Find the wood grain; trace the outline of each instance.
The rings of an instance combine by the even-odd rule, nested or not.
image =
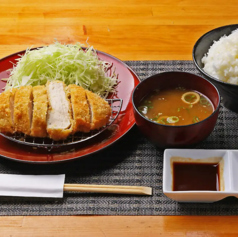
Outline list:
[[[51,236],[61,237],[66,236],[74,237],[78,236],[82,237],[86,236],[99,237],[111,236],[116,237],[143,237],[147,236],[154,237],[161,236],[165,237],[170,236],[175,236],[182,237],[187,236],[191,237],[196,236],[216,237],[221,236],[227,236],[232,237],[238,235],[237,225],[238,217],[217,217],[213,216],[209,217],[201,216],[196,216],[192,217],[186,216],[176,216],[171,217],[167,216],[148,216],[144,217],[140,216],[136,217],[124,216],[113,217],[97,216],[65,216],[61,217],[59,216],[51,217],[45,216],[47,217],[0,217],[0,229],[1,237],[10,236],[14,237]]]
[[[223,25],[237,23],[238,16],[237,5],[237,0],[208,0],[204,1],[198,0],[115,0],[111,1],[105,0],[98,1],[94,0],[85,1],[79,0],[0,0],[0,58],[27,48],[50,44],[57,40],[65,44],[78,42],[86,43],[86,41],[97,49],[113,55],[122,60],[192,60],[192,47],[198,38],[203,34],[212,29]],[[58,217],[46,216],[42,217],[20,216],[16,217],[0,217],[0,236],[94,236],[122,236],[126,237],[155,236],[238,236],[238,230],[237,224],[238,217],[234,216],[225,217],[219,216],[202,217],[194,216],[130,216],[114,217],[82,216]]]
[[[86,41],[97,49],[111,54],[123,60],[153,60],[192,59],[191,55],[193,46],[198,38],[206,32],[216,27],[227,24],[237,23],[238,16],[238,12],[233,10],[235,2],[234,0],[222,1],[207,0],[202,3],[199,1],[167,0],[139,1],[133,0],[99,1],[91,0],[92,1],[73,0],[49,1],[12,0],[8,1],[0,1],[0,58],[15,52],[31,47],[36,47],[53,43],[55,39],[63,43],[75,43],[77,42],[86,43]]]

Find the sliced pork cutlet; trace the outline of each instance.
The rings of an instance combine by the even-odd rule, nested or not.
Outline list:
[[[102,98],[96,94],[90,91],[86,90],[86,94],[89,105],[91,117],[90,126],[91,130],[98,129],[106,125],[108,122],[110,118],[111,112],[111,108],[107,101],[106,101]]]
[[[37,86],[34,86],[33,89],[33,112],[32,121],[31,132],[31,136],[38,137],[47,137],[47,118],[48,102],[47,91],[45,86],[41,85]]]
[[[80,132],[84,132],[86,133],[90,131],[90,114],[88,102],[86,96],[86,91],[82,87],[75,85],[69,85],[68,88],[67,87],[69,93],[71,102],[73,119],[73,133]]]
[[[63,140],[67,138],[72,132],[72,126],[71,107],[69,99],[65,89],[66,89],[66,87],[64,83],[60,81],[51,81],[53,82],[48,82],[46,86],[48,98],[49,106],[47,117],[47,131],[50,138],[57,141],[58,140]]]
[[[3,133],[14,133],[15,129],[14,128],[14,115],[13,117],[14,111],[14,98],[16,90],[17,89],[11,88],[13,89],[10,89],[1,93],[0,96],[0,132]]]
[[[15,128],[16,132],[24,133],[25,134],[30,135],[31,131],[32,111],[32,86],[22,86],[17,90],[16,90],[14,102],[14,118]]]

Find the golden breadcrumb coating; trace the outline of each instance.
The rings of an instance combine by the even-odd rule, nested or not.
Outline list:
[[[72,122],[71,107],[67,92],[66,91],[66,87],[64,83],[60,81],[53,81],[51,82],[47,82],[46,89],[47,87],[47,92],[49,105],[47,119],[47,132],[50,138],[57,141],[58,140],[63,140],[67,138],[72,132]]]
[[[86,90],[87,99],[89,103],[89,105],[91,112],[91,130],[98,129],[106,125],[108,122],[110,118],[111,112],[111,108],[108,103],[108,102],[96,94],[90,91]]]
[[[14,107],[14,115],[15,131],[17,132],[21,132],[25,134],[30,135],[31,131],[32,108],[32,86],[22,86],[17,90],[15,94]]]
[[[88,102],[86,96],[86,92],[82,87],[74,85],[70,85],[69,84],[68,89],[70,96],[72,109],[73,121],[73,133],[80,132],[86,132],[86,133],[90,131],[90,112]]]
[[[62,81],[54,81],[50,82],[47,82],[46,86],[23,86],[18,89],[10,89],[0,94],[0,132],[5,133],[12,133],[17,132],[36,137],[47,137],[47,136],[56,141],[66,139],[68,136],[77,132],[84,132],[86,133],[104,126],[108,123],[111,115],[111,108],[105,100],[96,94],[87,90],[86,90],[79,86],[73,85],[66,86]]]
[[[16,89],[13,88],[3,92],[0,95],[0,132],[5,133],[14,133],[14,123],[13,116],[14,102],[14,98],[16,90]]]
[[[38,86],[33,87],[33,112],[32,121],[31,132],[31,136],[40,137],[47,137],[47,133],[46,129],[47,125],[47,119],[46,121],[47,116],[48,104],[48,100],[46,87],[42,85],[43,86],[40,85]]]

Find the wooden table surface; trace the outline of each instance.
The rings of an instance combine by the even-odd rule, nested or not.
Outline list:
[[[206,32],[219,26],[238,23],[237,0],[150,0],[83,0],[0,0],[0,58],[27,48],[50,44],[57,40],[63,43],[87,42],[95,48],[113,55],[122,60],[192,60],[192,48],[197,39]],[[229,217],[215,216],[206,217],[192,216],[119,216],[115,217],[107,216],[55,216],[38,217],[24,216],[15,216],[11,217],[0,217],[0,236],[109,236],[177,236],[238,236],[238,217],[234,216]]]

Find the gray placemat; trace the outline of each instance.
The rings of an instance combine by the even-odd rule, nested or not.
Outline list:
[[[230,197],[218,202],[210,204],[198,204],[178,203],[166,197],[162,192],[163,150],[157,148],[144,138],[135,126],[126,135],[113,145],[102,151],[95,154],[79,160],[62,164],[50,165],[29,165],[15,162],[4,159],[0,159],[0,173],[45,174],[49,174],[66,173],[66,183],[84,183],[124,185],[136,185],[151,186],[153,189],[153,196],[136,196],[93,194],[65,193],[63,199],[52,199],[0,197],[0,215],[234,215],[238,214],[238,199]],[[206,140],[195,147],[197,149],[236,149],[238,146],[237,142],[238,126],[238,115],[222,107],[221,108],[218,121],[215,129],[212,133]],[[164,71],[177,70],[198,73],[191,61],[128,61],[127,63],[139,76],[142,80],[147,77],[156,73]]]

